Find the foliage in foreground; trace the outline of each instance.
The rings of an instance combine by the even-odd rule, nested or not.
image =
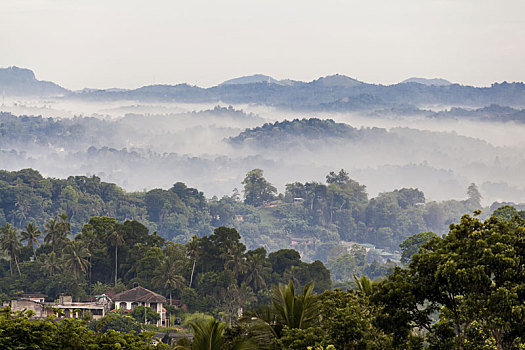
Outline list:
[[[195,333],[194,348],[222,349],[251,348],[275,350],[316,348],[355,349],[415,349],[448,350],[495,349],[523,350],[525,329],[525,221],[518,215],[494,216],[484,221],[479,220],[476,216],[465,215],[458,224],[451,225],[449,233],[443,237],[425,234],[406,245],[408,268],[397,268],[384,281],[372,282],[365,277],[355,278],[357,290],[343,291],[326,291],[316,296],[313,286],[304,283],[303,293],[296,293],[296,285],[292,282],[272,288],[271,305],[258,307],[236,321],[233,316],[244,303],[232,302],[229,297],[244,288],[242,284],[227,289],[223,299],[228,309],[228,325],[211,318],[190,323]],[[259,278],[253,275],[248,281],[245,263],[260,256],[263,281],[280,281],[289,276],[292,280],[301,265],[297,252],[284,250],[270,254],[267,261],[272,270],[264,274],[265,252],[250,251],[246,253],[236,230],[222,227],[212,235],[195,240],[194,248],[187,251],[186,264],[190,281],[194,272],[201,276],[195,282],[198,290],[214,290],[211,281],[219,281],[216,271],[226,270],[235,283],[258,285]],[[9,309],[4,309],[0,321],[0,346],[19,342],[26,337],[48,349],[51,339],[66,348],[107,348],[117,343],[126,348],[149,349],[147,333],[133,334],[108,330],[104,333],[98,333],[85,327],[84,321],[73,320],[55,321],[50,319],[41,321],[29,321],[28,315],[11,313]],[[16,276],[16,259],[8,272]],[[421,246],[418,252],[410,257],[412,248]]]
[[[484,221],[465,215],[459,224],[450,225],[450,233],[442,238],[435,237],[421,247],[418,254],[414,255],[408,269],[397,268],[386,280],[376,285],[372,300],[379,307],[378,324],[387,332],[393,334],[395,343],[401,347],[405,344],[407,336],[416,331],[425,334],[429,349],[523,349],[525,329],[525,221],[518,216],[508,220],[501,220],[494,216]]]
[[[56,320],[52,318],[48,318],[41,320],[32,320],[30,312],[13,312],[7,307],[0,310],[0,348],[5,350],[18,349],[124,349],[136,350],[169,349],[166,344],[152,345],[152,333],[148,332],[135,333],[121,332],[110,329],[105,332],[99,332],[89,329],[84,320],[70,319]]]

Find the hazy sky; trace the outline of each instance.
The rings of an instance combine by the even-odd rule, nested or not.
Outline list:
[[[211,86],[233,77],[258,73],[268,74],[278,79],[288,78],[309,81],[321,76],[337,73],[348,75],[363,81],[390,84],[412,76],[439,77],[464,84],[487,85],[495,81],[525,81],[525,0],[317,0],[148,0],[0,0],[0,67],[15,65],[33,69],[38,79],[54,81],[68,88],[97,87],[135,87],[155,83],[176,83],[185,82],[202,86]]]

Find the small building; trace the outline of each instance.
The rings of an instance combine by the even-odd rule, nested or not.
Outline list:
[[[45,302],[45,298],[49,297],[48,296],[42,293],[36,292],[38,293],[20,293],[16,295],[18,299],[23,300],[29,300],[37,302],[44,303]]]
[[[137,306],[143,306],[152,308],[152,310],[157,312],[160,316],[157,326],[162,326],[166,327],[169,326],[169,321],[166,316],[166,310],[162,307],[168,301],[165,297],[140,286],[122,292],[115,295],[113,298],[115,305],[115,309],[120,310],[129,311],[133,310]]]
[[[47,305],[53,308],[61,310],[66,318],[80,318],[88,314],[92,315],[93,319],[100,319],[104,317],[110,309],[111,299],[105,295],[101,295],[96,297],[97,300],[93,302],[73,302],[71,296],[60,296],[58,303],[51,304]]]
[[[290,241],[291,246],[304,245],[308,245],[315,244],[315,242],[314,238],[306,238],[296,237],[292,237],[291,236]]]
[[[100,319],[104,317],[110,309],[111,299],[105,295],[97,296],[96,301],[88,302],[72,302],[72,296],[60,296],[58,302],[45,302],[46,295],[39,293],[19,293],[16,299],[11,300],[10,304],[12,311],[30,310],[34,312],[34,318],[44,318],[51,315],[55,315],[68,318],[80,318],[86,315],[90,315],[95,319]]]
[[[20,311],[29,310],[34,313],[33,318],[44,318],[48,316],[53,314],[45,305],[45,299],[47,295],[40,293],[20,293],[16,295],[16,299],[11,300],[9,305],[12,311]]]
[[[278,199],[277,200],[267,201],[263,202],[263,207],[275,207],[283,204],[283,201]]]

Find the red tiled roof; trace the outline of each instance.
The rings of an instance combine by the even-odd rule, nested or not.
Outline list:
[[[122,292],[117,294],[113,296],[113,301],[121,301],[142,302],[150,302],[166,303],[167,299],[163,296],[140,286]]]
[[[117,293],[116,294],[114,290],[108,290],[110,291],[106,291],[106,292],[102,294],[106,294],[109,298],[110,296],[110,299],[114,299],[113,298]]]

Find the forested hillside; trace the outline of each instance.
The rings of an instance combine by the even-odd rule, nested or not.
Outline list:
[[[307,182],[312,180],[321,181],[330,170],[343,168],[349,170],[357,181],[366,184],[370,195],[405,187],[417,187],[429,198],[436,200],[463,199],[466,187],[473,182],[477,183],[484,198],[484,206],[501,200],[522,202],[525,195],[521,175],[525,166],[519,157],[522,152],[519,126],[495,128],[494,135],[487,134],[484,127],[473,125],[467,129],[478,130],[487,136],[487,140],[464,136],[454,132],[441,132],[405,127],[357,127],[346,122],[317,118],[294,119],[265,123],[260,116],[230,107],[216,107],[196,112],[172,112],[167,106],[128,105],[111,108],[126,115],[116,118],[106,117],[45,118],[40,116],[18,116],[8,113],[0,113],[0,161],[7,170],[34,168],[51,177],[66,178],[72,174],[96,176],[107,182],[112,182],[129,191],[157,188],[169,188],[178,180],[204,192],[209,196],[230,194],[233,188],[238,187],[247,171],[261,167],[281,192],[287,184],[296,180]],[[505,139],[509,146],[498,146],[488,141],[501,134],[509,135]],[[155,110],[153,115],[146,110]]]
[[[481,208],[479,193],[475,185],[469,187],[469,197],[463,201],[426,202],[424,193],[416,189],[403,188],[369,199],[364,185],[352,180],[344,170],[327,174],[326,183],[310,182],[297,182],[288,184],[284,193],[278,194],[276,189],[264,179],[263,172],[257,168],[246,175],[244,182],[244,200],[238,192],[230,196],[206,198],[204,193],[178,182],[168,189],[154,189],[149,191],[128,193],[114,184],[102,182],[98,177],[72,176],[66,179],[43,178],[36,170],[27,169],[13,172],[0,171],[0,223],[8,222],[21,229],[31,222],[40,228],[64,212],[71,223],[72,233],[77,235],[92,216],[111,216],[121,222],[125,220],[138,220],[164,238],[174,242],[185,243],[194,235],[201,237],[210,234],[215,227],[226,226],[237,228],[245,244],[251,249],[262,246],[271,252],[292,245],[302,252],[305,259],[327,261],[341,241],[367,243],[393,252],[404,239],[418,232],[431,231],[441,234],[445,233],[449,224],[457,221],[462,213]]]
[[[62,95],[71,100],[92,101],[107,101],[124,100],[161,102],[214,103],[221,101],[232,104],[263,104],[291,110],[334,110],[334,105],[343,110],[374,110],[408,106],[415,107],[429,105],[483,107],[492,104],[521,107],[525,106],[525,87],[523,83],[495,83],[488,87],[478,87],[455,84],[426,84],[419,82],[405,82],[389,85],[368,84],[340,74],[322,77],[309,82],[284,80],[279,82],[269,76],[266,80],[244,78],[244,83],[232,84],[228,83],[206,88],[186,84],[170,85],[150,85],[131,90],[123,89],[86,89],[79,91],[69,91],[55,84],[36,80],[32,71],[15,67],[0,68],[0,83],[11,96],[31,96],[54,97]]]
[[[119,222],[110,217],[92,217],[82,228],[82,232],[71,241],[71,227],[65,215],[47,223],[43,231],[29,224],[21,232],[7,222],[0,230],[0,243],[5,255],[0,261],[0,299],[8,300],[22,290],[37,290],[45,292],[51,300],[64,292],[77,300],[102,293],[117,292],[138,284],[152,288],[168,296],[170,301],[165,307],[170,315],[183,317],[194,332],[193,345],[214,341],[214,350],[243,348],[272,349],[304,349],[310,346],[329,349],[361,348],[380,349],[518,349],[523,347],[524,318],[523,289],[524,221],[513,207],[506,207],[485,221],[466,215],[442,238],[432,234],[417,234],[402,242],[407,267],[385,271],[381,279],[372,281],[361,272],[350,281],[351,290],[332,289],[330,273],[319,260],[309,264],[301,261],[299,253],[292,249],[284,249],[268,254],[264,248],[247,250],[235,228],[219,227],[211,234],[200,238],[194,237],[186,245],[169,243],[136,221]],[[160,316],[147,307],[138,306],[127,315],[112,311],[101,320],[55,320],[51,318],[29,322],[30,312],[11,312],[9,307],[0,310],[0,346],[13,350],[17,344],[34,344],[44,348],[52,348],[58,344],[78,348],[88,344],[122,343],[124,348],[151,349],[148,333],[136,333],[148,327],[145,323],[154,321]],[[181,340],[177,348],[192,349],[187,341]]]

